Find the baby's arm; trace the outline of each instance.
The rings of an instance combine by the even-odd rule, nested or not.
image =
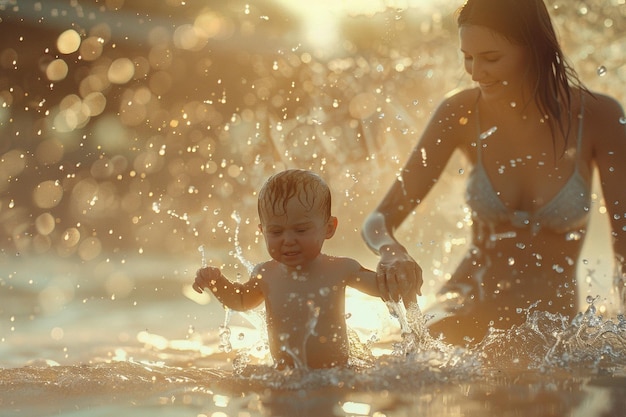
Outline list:
[[[355,260],[347,258],[343,258],[348,273],[348,277],[346,281],[346,284],[362,292],[375,297],[381,297],[382,293],[379,288],[375,272],[364,267]]]
[[[202,293],[204,289],[209,289],[218,300],[225,306],[234,310],[241,311],[252,309],[260,304],[264,299],[263,293],[260,287],[260,279],[255,274],[245,283],[230,282],[217,267],[206,267],[198,270],[193,287],[196,292]]]
[[[377,280],[377,273],[362,266],[356,260],[350,260],[355,264],[350,267],[354,272],[350,280],[348,281],[348,285],[360,291],[373,296],[382,297],[382,294],[388,294],[388,290],[386,288],[382,289],[379,286],[381,281]],[[417,303],[417,292],[416,288],[411,288],[404,293],[400,294],[405,307],[408,308],[411,303]]]

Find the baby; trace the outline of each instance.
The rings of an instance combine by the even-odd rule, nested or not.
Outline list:
[[[380,297],[375,271],[366,269],[353,259],[329,256],[321,253],[324,241],[333,237],[338,223],[337,218],[331,215],[331,194],[329,188],[320,176],[305,170],[286,170],[270,177],[259,192],[258,200],[259,228],[263,235],[271,260],[256,265],[249,280],[244,283],[231,282],[215,267],[202,268],[197,273],[193,287],[199,293],[208,288],[221,303],[231,309],[240,311],[252,309],[264,301],[270,351],[277,368],[293,367],[324,368],[348,365],[349,345],[345,317],[345,288],[350,286],[370,295]]]

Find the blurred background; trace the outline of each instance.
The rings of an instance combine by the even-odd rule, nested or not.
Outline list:
[[[0,208],[2,250],[7,254],[59,256],[84,261],[117,254],[187,255],[205,242],[232,249],[232,211],[240,211],[243,221],[242,244],[256,244],[255,193],[268,175],[286,167],[310,168],[322,173],[332,184],[343,231],[359,228],[359,217],[390,183],[435,101],[461,80],[461,68],[443,68],[443,62],[456,62],[452,19],[438,12],[433,1],[430,14],[419,9],[323,10],[324,5],[299,10],[288,2],[162,1],[23,1],[2,3],[0,54],[0,121],[1,125]]]
[[[114,307],[127,315],[144,296],[180,300],[181,291],[192,299],[187,287],[203,258],[234,276],[246,276],[245,264],[267,258],[257,227],[256,192],[269,175],[285,168],[308,168],[323,174],[333,190],[333,208],[340,221],[338,234],[325,246],[329,253],[355,257],[370,268],[376,261],[359,238],[359,227],[394,179],[432,111],[447,91],[470,85],[461,65],[453,12],[462,3],[456,0],[320,1],[315,2],[215,0],[0,0],[0,331],[0,342],[16,341],[26,324],[81,303],[105,315]],[[608,93],[626,104],[626,69],[623,52],[626,48],[626,6],[624,0],[546,0],[567,54],[589,88]],[[468,214],[462,200],[467,163],[455,157],[436,190],[403,226],[399,236],[426,270],[425,297],[432,295],[466,248]],[[605,293],[611,278],[609,250],[593,233],[606,234],[602,195],[595,194],[589,256],[584,257],[584,295]],[[42,327],[55,342],[67,337],[69,327],[57,321]],[[120,339],[129,326],[122,320],[117,334]],[[84,331],[88,321],[76,326]]]

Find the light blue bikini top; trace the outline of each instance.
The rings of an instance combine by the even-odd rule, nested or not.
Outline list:
[[[534,235],[544,228],[559,233],[567,233],[583,226],[588,222],[591,193],[591,185],[581,174],[579,170],[581,141],[582,141],[582,108],[577,138],[576,161],[574,171],[566,183],[551,200],[534,212],[519,210],[511,210],[506,207],[494,189],[491,181],[482,163],[480,137],[478,138],[477,155],[477,162],[470,175],[466,190],[466,200],[472,211],[473,217],[489,226],[494,226],[508,223],[517,228],[530,228]],[[477,122],[478,134],[480,134],[480,127]]]

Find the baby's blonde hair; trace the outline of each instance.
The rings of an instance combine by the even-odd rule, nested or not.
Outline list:
[[[267,180],[260,190],[258,196],[258,213],[262,225],[268,213],[279,215],[286,213],[286,207],[289,200],[296,196],[302,204],[310,210],[318,209],[322,211],[326,220],[331,217],[331,195],[329,187],[323,179],[318,175],[308,170],[296,169],[289,169],[273,175]]]

